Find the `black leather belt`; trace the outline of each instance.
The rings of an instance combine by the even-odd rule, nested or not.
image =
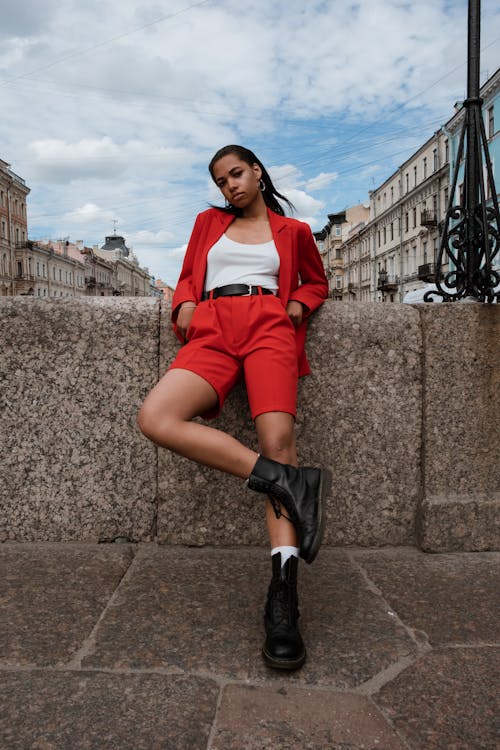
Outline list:
[[[206,300],[210,298],[215,299],[219,297],[232,296],[254,296],[259,294],[268,295],[273,294],[273,292],[267,288],[256,286],[252,286],[245,284],[231,284],[212,289],[208,292],[204,292],[202,296],[202,300]]]

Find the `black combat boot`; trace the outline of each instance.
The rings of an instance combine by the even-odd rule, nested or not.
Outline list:
[[[285,508],[288,514],[287,518],[294,524],[299,538],[299,554],[306,562],[311,563],[317,555],[323,536],[325,514],[324,503],[331,481],[331,474],[329,470],[307,467],[296,468],[290,465],[284,464],[259,456],[248,480],[248,488],[268,495],[277,518],[283,515],[279,504]]]
[[[292,555],[281,569],[281,552],[272,556],[273,575],[268,591],[264,620],[266,635],[266,639],[262,651],[264,659],[269,666],[277,669],[290,670],[298,669],[305,662],[306,652],[298,627],[299,614],[297,592],[297,574],[298,558]]]

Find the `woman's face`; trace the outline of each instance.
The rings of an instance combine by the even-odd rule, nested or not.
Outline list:
[[[258,199],[261,194],[259,186],[259,181],[262,175],[261,169],[257,164],[249,165],[234,154],[229,154],[218,160],[213,166],[213,177],[215,182],[228,202],[237,208],[244,209]]]

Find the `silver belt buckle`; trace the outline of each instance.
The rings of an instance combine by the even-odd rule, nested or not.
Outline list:
[[[246,285],[248,288],[248,292],[241,296],[252,296],[252,285],[250,285],[246,284]]]

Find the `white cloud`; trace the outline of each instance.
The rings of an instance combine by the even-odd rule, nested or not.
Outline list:
[[[399,0],[338,0],[334,2],[290,0],[251,0],[237,6],[230,0],[207,3],[169,18],[189,5],[185,0],[151,1],[139,5],[136,0],[45,2],[22,0],[1,19],[0,81],[13,81],[0,87],[0,154],[31,187],[28,208],[31,235],[67,235],[77,230],[87,244],[100,243],[118,218],[120,232],[148,255],[148,266],[158,274],[177,273],[181,257],[174,253],[188,240],[195,214],[210,202],[220,203],[220,194],[209,180],[206,165],[217,148],[228,143],[242,143],[253,149],[268,167],[277,188],[296,203],[299,215],[323,225],[339,196],[343,206],[365,200],[372,180],[383,180],[451,115],[453,102],[464,98],[467,9],[466,0],[422,0],[418,4]],[[500,15],[496,0],[482,0],[483,48],[481,69],[494,71],[498,64],[498,43],[489,44],[500,36]]]
[[[76,225],[86,226],[90,223],[94,223],[98,222],[109,223],[116,218],[111,211],[102,208],[92,203],[87,203],[62,216],[62,221],[67,223],[69,226]]]
[[[174,239],[174,233],[164,230],[160,230],[156,232],[145,230],[140,230],[136,232],[132,232],[127,235],[128,242],[132,245],[137,247],[162,246]]]
[[[328,186],[333,182],[338,179],[338,172],[322,172],[315,177],[307,181],[305,186],[307,190],[314,191],[322,189]]]

